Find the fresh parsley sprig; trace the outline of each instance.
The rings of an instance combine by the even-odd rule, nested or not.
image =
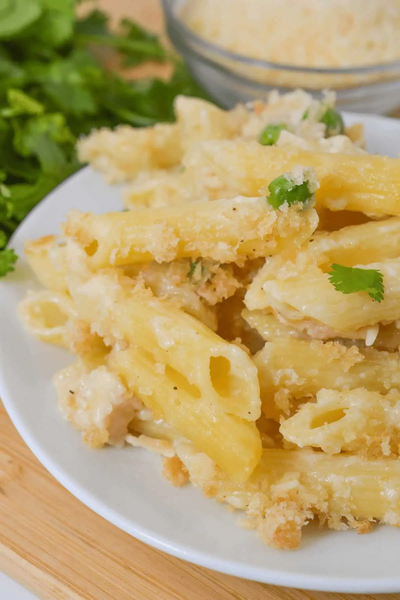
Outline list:
[[[384,299],[384,292],[383,275],[379,270],[358,268],[354,267],[348,267],[334,263],[331,266],[331,270],[328,274],[330,283],[334,286],[336,290],[346,294],[357,292],[366,292],[375,301],[379,303]]]
[[[113,127],[121,123],[137,126],[148,126],[160,121],[174,121],[173,100],[177,94],[204,96],[176,55],[162,45],[158,37],[128,19],[123,20],[115,33],[109,29],[107,15],[97,9],[78,19],[75,14],[75,0],[9,0],[5,9],[0,9],[0,237],[0,278],[13,269],[17,255],[5,246],[13,231],[34,206],[56,186],[80,167],[76,157],[75,146],[78,137],[100,127]],[[113,58],[113,53],[120,58],[123,66],[137,65],[147,60],[173,63],[174,71],[169,81],[154,79],[135,81],[124,79],[105,67],[100,57]]]

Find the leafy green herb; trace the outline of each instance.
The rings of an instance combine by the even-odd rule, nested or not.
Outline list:
[[[344,266],[337,264],[332,264],[329,274],[329,280],[336,290],[346,294],[357,292],[367,292],[371,298],[379,303],[383,300],[384,294],[383,275],[379,270],[365,269]]]
[[[187,274],[187,277],[192,278],[192,276],[193,276],[200,259],[196,259],[195,261],[190,261],[190,268]]]
[[[7,241],[20,222],[36,204],[56,186],[80,167],[76,157],[75,146],[78,137],[100,127],[113,127],[121,123],[137,126],[148,126],[160,121],[174,121],[173,101],[177,93],[205,97],[176,55],[162,46],[158,37],[128,19],[122,20],[116,33],[109,31],[107,14],[95,9],[80,20],[75,17],[76,0],[0,0],[0,238],[3,242],[0,248],[0,276],[11,270],[16,260],[14,252],[5,248]],[[124,79],[105,67],[100,57],[108,59],[120,58],[122,64],[128,66],[137,65],[147,60],[172,62],[174,70],[169,81],[154,79],[135,81]]]
[[[286,203],[289,206],[298,203],[308,204],[312,199],[314,195],[310,190],[308,181],[304,181],[302,184],[298,185],[284,175],[281,175],[275,179],[267,186],[270,193],[267,197],[267,201],[273,208],[277,209]]]
[[[326,124],[326,137],[331,137],[336,135],[340,135],[344,134],[345,129],[344,122],[339,112],[337,112],[334,108],[330,107],[325,110],[325,111],[320,118],[319,122]],[[309,109],[306,109],[302,116],[302,120],[308,119],[309,115]]]
[[[43,10],[42,2],[39,0],[14,0],[14,2],[4,1],[0,4],[0,38],[4,39],[9,39],[16,35],[21,31],[23,31],[40,18]]]
[[[7,248],[0,251],[0,277],[4,276],[8,273],[14,271],[16,262],[18,258],[14,250],[10,248]]]
[[[199,258],[194,261],[190,261],[190,268],[187,274],[187,277],[192,278],[196,271],[198,265],[202,266],[201,267],[200,272],[202,277],[203,276],[204,276],[206,272],[206,269],[202,263],[201,265],[201,259]]]
[[[328,108],[319,120],[326,125],[326,137],[329,137],[337,135],[341,135],[345,132],[344,124],[343,120],[341,116],[337,111],[332,108]]]
[[[9,106],[1,110],[0,115],[5,118],[15,117],[27,114],[33,115],[42,114],[44,111],[44,106],[40,103],[20,90],[11,88],[7,92],[7,98]]]
[[[6,234],[2,231],[0,231],[0,276],[3,276],[10,272],[14,270],[14,265],[17,260],[17,257],[13,249],[7,248],[9,249],[4,249],[7,242],[7,238]]]
[[[276,144],[279,138],[282,131],[287,130],[287,126],[284,124],[270,124],[265,127],[259,136],[258,140],[261,145],[271,146]]]

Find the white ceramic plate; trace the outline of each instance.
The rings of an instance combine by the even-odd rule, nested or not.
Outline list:
[[[80,500],[103,517],[131,535],[166,552],[200,565],[237,576],[273,584],[326,591],[375,593],[400,591],[400,571],[399,564],[400,530],[387,527],[376,528],[369,536],[359,536],[353,532],[319,532],[311,526],[305,530],[301,549],[295,552],[286,552],[270,549],[261,542],[254,532],[243,530],[234,522],[239,518],[224,507],[203,497],[201,492],[189,486],[178,491],[161,477],[159,458],[143,450],[130,448],[122,449],[90,450],[83,446],[79,434],[64,421],[58,411],[51,378],[55,372],[72,361],[67,352],[35,340],[25,333],[15,314],[16,306],[27,290],[37,287],[21,254],[25,240],[56,232],[68,209],[98,212],[121,209],[118,188],[105,187],[99,176],[87,168],[65,182],[37,207],[20,226],[13,239],[13,246],[21,257],[16,272],[0,282],[0,394],[12,420],[26,443],[51,474]],[[400,153],[400,122],[379,117],[347,115],[347,124],[362,120],[366,127],[369,151],[396,156]]]

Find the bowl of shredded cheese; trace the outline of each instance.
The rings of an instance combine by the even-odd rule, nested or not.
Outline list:
[[[286,92],[300,87],[315,95],[325,89],[336,90],[338,104],[342,109],[383,114],[394,113],[400,106],[400,0],[288,0],[163,0],[168,33],[175,47],[184,57],[193,75],[212,97],[223,106],[229,107],[237,103],[266,97],[272,89]]]

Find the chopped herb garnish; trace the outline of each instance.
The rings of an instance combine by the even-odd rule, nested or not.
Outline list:
[[[329,274],[329,280],[336,290],[346,294],[358,292],[367,292],[371,298],[379,303],[383,300],[384,296],[383,274],[378,270],[357,268],[355,267],[348,267],[337,264],[332,264]]]
[[[191,278],[194,274],[196,267],[199,261],[199,259],[195,260],[197,261],[190,261],[190,268],[187,274],[187,277]]]
[[[322,115],[318,121],[326,125],[326,137],[330,137],[344,134],[345,129],[343,120],[339,112],[337,112],[333,107],[328,107]],[[302,120],[306,120],[309,116],[309,109],[306,109],[302,116]]]
[[[284,124],[271,124],[266,126],[259,136],[258,140],[261,145],[271,146],[276,144],[279,138],[282,131],[287,130],[287,126]]]
[[[330,137],[343,134],[345,130],[343,120],[341,116],[337,111],[332,108],[328,108],[319,120],[326,125],[326,137]]]
[[[284,175],[281,175],[275,179],[267,186],[270,193],[267,197],[267,201],[273,208],[277,209],[286,203],[289,206],[298,203],[308,204],[312,199],[315,194],[309,190],[309,183],[307,180],[298,185]]]
[[[201,259],[199,258],[194,261],[190,261],[190,268],[187,274],[187,277],[192,278],[195,272],[198,265],[201,264],[201,274],[202,276],[205,274],[206,270],[204,266],[201,263]]]

